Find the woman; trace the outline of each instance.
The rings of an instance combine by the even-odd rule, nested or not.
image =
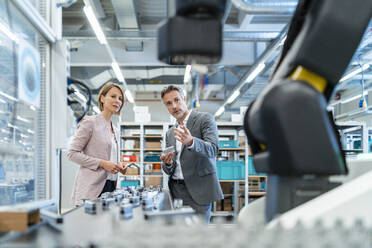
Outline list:
[[[81,120],[77,126],[74,136],[71,142],[69,151],[67,156],[72,161],[80,165],[75,181],[72,196],[72,204],[76,205],[81,205],[83,199],[93,200],[100,196],[103,192],[111,192],[116,188],[117,174],[119,172],[125,174],[127,169],[126,165],[120,162],[119,155],[119,131],[113,128],[111,117],[115,114],[119,115],[124,102],[124,95],[119,85],[109,82],[104,85],[100,91],[98,97],[98,102],[101,113],[94,116],[88,116]]]

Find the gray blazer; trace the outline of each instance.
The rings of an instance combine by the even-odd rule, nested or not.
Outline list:
[[[223,198],[222,190],[218,181],[216,171],[216,157],[218,153],[218,133],[217,126],[213,117],[211,114],[192,111],[186,125],[194,139],[194,146],[190,149],[183,145],[181,149],[180,162],[185,184],[191,196],[196,203],[201,204],[207,204]],[[176,147],[176,141],[174,137],[174,126],[166,132],[166,146],[172,146]],[[163,163],[162,167],[165,173],[172,176],[175,170],[176,164],[176,153],[173,159],[173,164],[169,165]]]

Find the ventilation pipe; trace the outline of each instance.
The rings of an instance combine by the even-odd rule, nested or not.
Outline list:
[[[257,14],[255,15],[264,14],[284,14],[282,15],[288,14],[292,14],[297,6],[298,0],[294,0],[290,1],[286,0],[251,0],[231,0],[232,3],[239,9],[250,14]]]

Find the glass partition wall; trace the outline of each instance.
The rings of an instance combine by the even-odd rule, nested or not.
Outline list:
[[[49,44],[12,3],[12,1],[0,0],[0,205],[10,205],[41,200],[45,200],[49,197],[47,193],[46,146],[47,135],[46,128],[46,73]]]

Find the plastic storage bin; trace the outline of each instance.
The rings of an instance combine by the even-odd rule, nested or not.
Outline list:
[[[217,167],[217,175],[220,180],[239,180],[244,179],[245,169],[245,161],[217,161],[216,165]]]
[[[162,162],[160,159],[160,155],[146,155],[144,159],[145,162]]]
[[[239,141],[237,140],[227,140],[225,141],[219,141],[218,144],[219,148],[239,148]]]
[[[134,187],[139,186],[140,182],[137,180],[122,180],[121,183],[121,187],[125,187],[136,186]]]

